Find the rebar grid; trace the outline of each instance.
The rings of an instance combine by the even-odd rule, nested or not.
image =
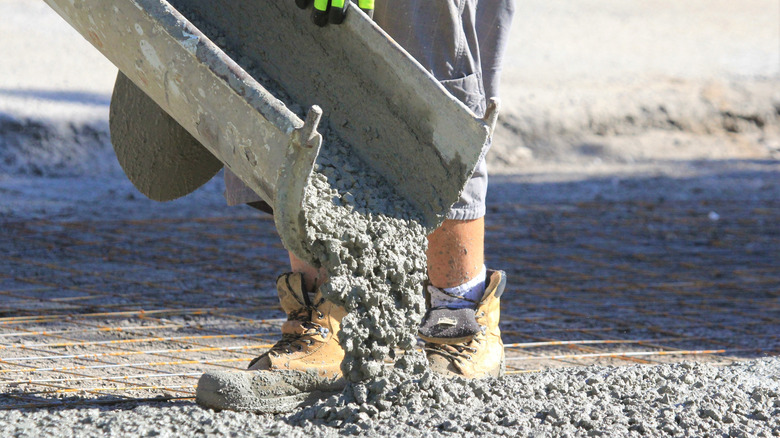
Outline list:
[[[242,212],[218,218],[111,221],[48,221],[2,222],[0,241],[0,410],[88,403],[99,404],[146,400],[191,400],[199,374],[214,367],[240,369],[274,342],[283,318],[273,287],[276,276],[287,269],[286,255],[278,242],[271,219]],[[546,367],[597,364],[647,364],[691,359],[723,362],[780,353],[779,248],[780,202],[705,201],[695,202],[588,202],[575,204],[527,205],[505,204],[494,207],[487,220],[488,266],[507,270],[509,288],[502,298],[502,329],[509,373],[532,372]],[[717,210],[718,220],[706,214]]]

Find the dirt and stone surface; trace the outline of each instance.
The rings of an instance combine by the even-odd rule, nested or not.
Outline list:
[[[505,111],[490,160],[494,171],[488,202],[487,241],[489,266],[508,271],[510,283],[502,305],[502,324],[511,374],[496,381],[448,383],[424,373],[407,381],[396,381],[383,403],[366,403],[371,389],[359,385],[310,409],[274,416],[204,410],[187,399],[164,402],[123,400],[100,391],[50,394],[34,391],[40,387],[0,383],[0,433],[4,436],[178,436],[183,434],[325,436],[345,434],[412,436],[488,435],[571,436],[780,436],[780,317],[777,289],[780,236],[779,124],[780,6],[772,1],[633,2],[596,0],[578,3],[521,1],[504,82]],[[125,326],[121,340],[148,337],[146,355],[115,359],[136,374],[159,370],[196,373],[210,367],[243,365],[273,340],[279,324],[272,282],[287,262],[267,219],[247,209],[224,207],[219,179],[185,199],[162,205],[143,199],[121,175],[107,143],[107,104],[115,71],[39,1],[0,0],[2,56],[0,67],[0,295],[2,380],[24,377],[14,366],[94,365],[94,358],[46,360],[41,356],[94,354],[82,345],[53,347],[51,334],[12,338],[24,330],[67,330],[56,341],[74,339],[76,331]],[[233,343],[187,343],[181,337],[206,333],[240,337]],[[176,396],[195,376],[148,380]],[[176,357],[212,362],[157,369],[147,364]],[[579,341],[585,339],[626,344],[541,345],[550,341]],[[50,344],[14,352],[15,339]],[[134,393],[138,398],[160,396],[149,387]],[[72,378],[69,370],[35,377]],[[108,313],[153,310],[142,317]],[[79,371],[95,379],[108,370]],[[248,350],[205,351],[219,345]],[[101,342],[114,338],[85,336],[79,339]],[[29,402],[60,406],[23,408]],[[711,354],[687,355],[679,352],[703,350]],[[630,356],[636,350],[656,355]]]
[[[316,412],[307,410],[308,418],[298,426],[289,425],[300,421],[300,415],[274,416],[222,411],[218,413],[193,406],[175,406],[151,403],[118,409],[88,408],[63,410],[13,411],[3,415],[7,436],[160,436],[203,435],[331,436],[362,433],[371,436],[704,436],[769,437],[780,435],[780,364],[775,360],[759,360],[722,367],[691,363],[650,367],[595,367],[545,371],[537,374],[503,378],[498,380],[445,385],[423,381],[400,388],[402,402],[374,416],[364,413],[339,428],[317,426],[334,407],[325,406]],[[466,404],[455,400],[470,400]]]

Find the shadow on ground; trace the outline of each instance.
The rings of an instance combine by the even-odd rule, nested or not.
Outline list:
[[[114,412],[124,410],[132,410],[142,406],[161,408],[170,407],[172,399],[161,396],[144,399],[137,399],[131,398],[125,399],[112,396],[86,397],[75,395],[54,399],[50,397],[32,395],[23,391],[15,392],[11,391],[6,394],[0,394],[0,410],[18,410],[33,409],[38,410],[45,409],[53,412],[73,409],[80,410],[87,408],[96,408],[101,412]],[[194,401],[176,401],[179,406],[195,405]],[[16,396],[24,397],[26,402],[20,404]]]
[[[0,88],[0,95],[16,98],[45,100],[53,102],[70,103],[86,105],[107,106],[110,104],[110,95],[104,93],[100,93],[84,91],[68,91],[40,89],[18,89]]]

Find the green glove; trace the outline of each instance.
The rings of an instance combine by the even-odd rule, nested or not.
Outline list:
[[[297,6],[302,9],[306,8],[313,2],[314,6],[312,12],[312,21],[320,27],[324,26],[328,23],[335,24],[341,24],[346,16],[346,12],[351,0],[295,0]],[[374,0],[357,0],[359,7],[371,17],[373,17],[374,7]]]

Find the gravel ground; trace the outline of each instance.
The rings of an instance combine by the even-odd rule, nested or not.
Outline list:
[[[366,415],[356,422],[333,428],[320,426],[317,417],[339,408],[328,406],[304,411],[309,417],[298,427],[289,426],[290,420],[301,421],[301,412],[285,417],[207,410],[190,403],[161,404],[149,403],[106,408],[92,407],[30,411],[20,410],[3,412],[0,430],[4,436],[28,437],[47,436],[199,436],[203,435],[329,436],[340,434],[363,434],[369,436],[704,436],[767,437],[780,435],[780,360],[766,359],[739,363],[724,367],[692,363],[659,366],[597,367],[551,370],[502,378],[498,380],[471,383],[411,382],[409,386],[423,386],[424,397],[417,389],[407,394],[402,407],[394,407],[380,413],[373,419]],[[466,398],[470,403],[457,403]]]

